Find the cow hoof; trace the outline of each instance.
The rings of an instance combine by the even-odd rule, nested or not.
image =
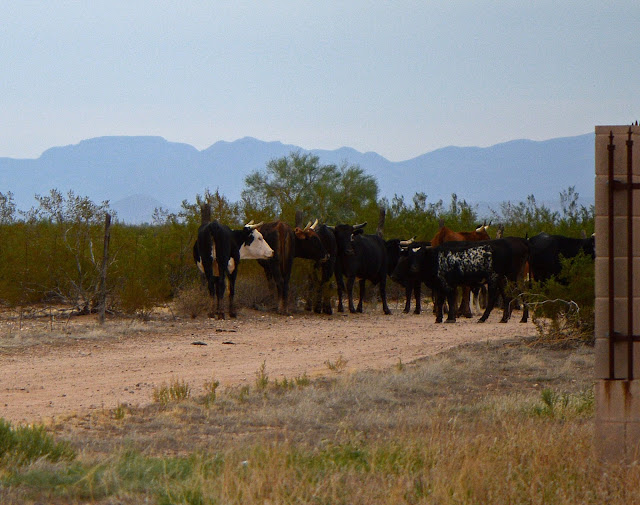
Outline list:
[[[231,314],[230,312],[229,317],[234,319],[237,318],[237,313],[235,312],[232,313]]]
[[[526,324],[528,322],[527,319],[522,319],[521,318],[520,323],[524,323]]]
[[[480,318],[478,321],[478,323],[482,323],[486,322],[486,319],[484,318]]]
[[[412,312],[416,315],[417,315],[421,314],[421,310],[417,309]]]
[[[391,315],[391,311],[388,309],[386,310],[384,310],[384,314],[387,315]]]
[[[404,308],[403,313],[408,314],[410,311],[410,309],[405,309]]]
[[[442,323],[442,319],[441,318],[437,318],[435,321],[436,324],[438,324]]]
[[[454,319],[449,319],[449,318],[444,322],[449,323],[454,323],[457,321]]]
[[[509,321],[507,320],[502,319],[498,322],[501,323],[506,323]]]
[[[462,317],[468,318],[472,318],[474,316],[470,313],[464,313],[459,315]]]

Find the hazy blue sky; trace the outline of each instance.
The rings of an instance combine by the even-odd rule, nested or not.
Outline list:
[[[314,148],[334,149],[346,145],[362,151],[375,151],[396,162],[448,145],[490,145],[517,138],[544,139],[592,132],[595,124],[627,124],[640,117],[640,2],[636,1],[392,1],[184,1],[0,1],[0,156],[38,157],[44,149],[102,135],[158,135],[202,149],[221,139],[229,141],[248,136]]]

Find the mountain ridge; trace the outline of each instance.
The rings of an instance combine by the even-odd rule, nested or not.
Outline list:
[[[395,195],[402,195],[408,200],[418,191],[426,193],[429,201],[448,200],[453,192],[469,202],[523,201],[531,193],[540,201],[551,199],[570,186],[575,186],[583,201],[593,201],[594,163],[594,134],[587,134],[543,140],[516,139],[485,147],[446,146],[406,160],[393,162],[373,151],[363,153],[345,145],[334,150],[308,149],[278,141],[263,141],[249,136],[233,141],[220,140],[201,150],[187,143],[171,142],[160,136],[104,136],[85,139],[75,144],[51,147],[34,159],[0,158],[0,191],[13,193],[17,208],[26,209],[35,204],[34,194],[47,194],[53,188],[66,192],[70,190],[97,201],[109,200],[117,211],[116,203],[136,195],[146,196],[149,202],[161,202],[163,207],[175,210],[183,199],[192,200],[206,188],[217,189],[232,201],[239,200],[246,175],[256,170],[263,170],[271,159],[286,156],[293,151],[317,155],[323,164],[356,164],[377,179],[381,197],[391,198]],[[151,215],[136,215],[129,199],[127,215],[130,222],[150,221]]]

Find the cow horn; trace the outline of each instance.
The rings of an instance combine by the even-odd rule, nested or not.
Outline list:
[[[318,219],[316,219],[314,223],[311,225],[310,229],[315,230],[316,227],[318,223]]]
[[[264,223],[262,222],[255,224],[251,224],[253,223],[253,219],[250,223],[246,223],[248,224],[244,226],[251,229],[255,229],[259,227]]]
[[[366,220],[365,222],[364,222],[360,224],[354,225],[353,228],[354,230],[358,230],[365,227],[367,224]]]
[[[400,246],[406,247],[413,243],[416,240],[414,239],[418,236],[415,236],[408,240],[400,241]]]
[[[310,220],[304,228],[303,231],[305,231],[309,229],[311,224],[311,222]]]
[[[247,227],[251,226],[254,222],[254,220],[252,220],[250,221],[243,226]]]

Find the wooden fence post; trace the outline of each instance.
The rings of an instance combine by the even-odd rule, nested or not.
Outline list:
[[[108,259],[108,253],[110,238],[111,215],[107,212],[105,219],[105,228],[104,243],[103,256],[100,275],[99,298],[99,323],[104,325],[106,306],[106,291],[107,293],[106,283]]]
[[[211,220],[211,208],[209,204],[205,203],[201,205],[201,225],[208,224]]]
[[[386,209],[382,206],[379,210],[379,219],[376,233],[379,237],[383,238],[383,231],[385,222],[386,214]]]

